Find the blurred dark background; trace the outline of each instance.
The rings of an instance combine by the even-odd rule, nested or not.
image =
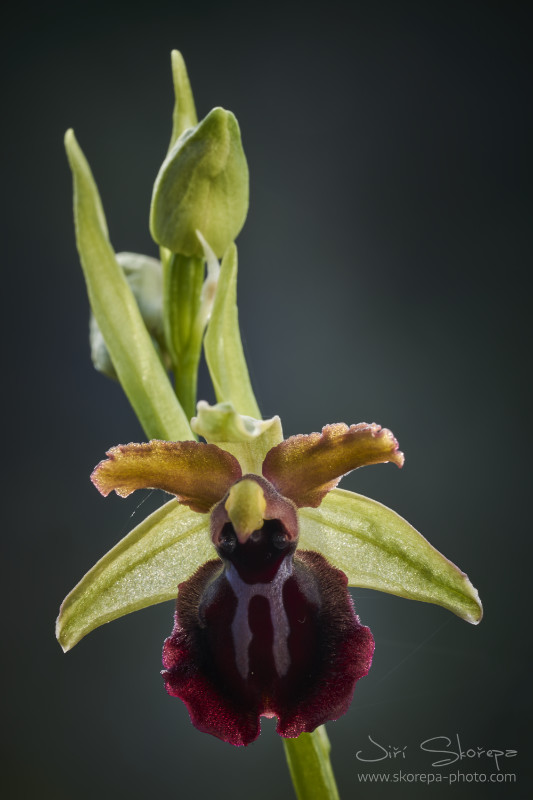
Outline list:
[[[4,22],[2,218],[4,376],[4,625],[6,797],[69,800],[163,797],[292,798],[292,790],[272,720],[266,721],[259,741],[242,751],[195,731],[182,704],[166,696],[159,673],[161,644],[172,627],[172,603],[153,607],[99,629],[64,656],[52,635],[59,602],[91,565],[163,498],[101,499],[87,479],[108,446],[144,437],[119,387],[93,371],[88,355],[88,306],[72,226],[71,182],[61,141],[66,128],[73,126],[98,181],[115,249],[157,254],[147,226],[152,184],[170,139],[172,99],[169,50],[183,50],[201,117],[215,104],[230,108],[239,119],[251,173],[251,207],[239,241],[241,327],[257,397],[265,415],[281,414],[286,435],[317,430],[329,422],[376,421],[394,430],[408,459],[402,473],[390,465],[357,471],[342,484],[394,507],[469,575],[484,599],[485,619],[476,629],[438,607],[355,589],[356,607],[378,642],[372,672],[358,685],[350,713],[329,727],[339,786],[344,799],[426,797],[427,785],[360,785],[357,751],[369,748],[368,736],[386,746],[408,747],[405,761],[377,763],[376,771],[436,772],[418,744],[431,736],[459,736],[464,748],[518,749],[519,756],[502,763],[502,772],[517,772],[517,784],[456,783],[432,790],[436,797],[526,797],[531,749],[530,608],[531,542],[527,380],[531,293],[526,274],[531,175],[530,32],[523,3],[272,3],[94,2],[18,3]],[[491,761],[480,757],[442,771],[494,773]],[[200,396],[213,400],[204,375]]]

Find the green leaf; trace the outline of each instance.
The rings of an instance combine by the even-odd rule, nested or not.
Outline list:
[[[197,125],[197,115],[192,91],[183,57],[179,51],[173,50],[171,53],[171,64],[175,98],[175,102],[173,114],[173,127],[169,150],[170,151],[182,133],[186,130]]]
[[[328,494],[318,509],[304,508],[299,511],[301,530],[299,547],[320,552],[334,565],[346,573],[350,586],[376,589],[403,597],[441,605],[467,621],[476,624],[482,619],[482,608],[477,592],[465,574],[439,552],[403,518],[378,502],[345,490],[335,489]]]
[[[126,536],[90,570],[64,600],[56,625],[56,636],[64,651],[69,650],[88,633],[103,624],[142,608],[175,598],[178,592],[178,584],[191,576],[201,564],[217,556],[209,537],[209,516],[192,511],[172,500],[152,514]]]
[[[293,739],[283,738],[284,749],[296,795],[299,800],[340,800],[329,756],[331,746],[324,726],[321,726],[311,733],[304,733]]]
[[[233,243],[224,254],[213,309],[205,337],[204,344],[206,359],[218,403],[231,402],[236,412],[261,420],[261,415],[252,389],[241,340],[239,328],[236,291],[237,275],[237,248]]]
[[[73,131],[69,130],[65,137],[65,146],[74,181],[74,212],[77,244],[84,273],[91,307],[104,339],[120,382],[148,437],[170,440],[194,439],[187,420],[175,395],[143,321],[139,308],[109,241],[104,213],[96,185],[85,157],[76,140]]]
[[[268,451],[283,440],[281,421],[278,415],[265,421],[238,414],[234,409],[231,403],[220,403],[211,407],[206,401],[200,401],[197,405],[197,412],[198,416],[191,419],[191,426],[194,432],[205,438],[208,443],[213,443],[235,456],[238,460],[244,474],[251,473],[262,475],[262,465]]]
[[[238,124],[233,114],[221,108],[215,108],[194,128],[186,130],[171,149],[161,167],[154,186],[150,216],[150,232],[157,243],[173,252],[188,256],[203,257],[203,248],[196,234],[197,229],[201,232],[219,259],[242,228],[247,214],[249,197],[249,176]]]

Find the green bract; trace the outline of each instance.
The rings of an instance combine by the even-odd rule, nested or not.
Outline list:
[[[105,217],[97,188],[88,164],[77,142],[73,131],[69,130],[65,137],[65,145],[74,183],[74,213],[77,245],[86,281],[90,305],[103,337],[119,380],[148,436],[173,440],[194,438],[186,418],[173,390],[146,328],[133,293],[117,260],[109,239]]]
[[[215,108],[195,127],[184,131],[171,149],[161,167],[154,186],[150,216],[150,229],[155,242],[173,252],[188,256],[203,256],[202,247],[196,235],[197,230],[201,231],[219,259],[239,233],[244,223],[248,209],[249,187],[248,169],[242,146],[239,126],[233,114],[221,108]]]
[[[182,133],[189,128],[196,126],[198,122],[194,100],[184,60],[180,52],[174,49],[171,54],[171,64],[175,99],[175,103],[173,113],[173,125],[172,134],[169,147],[169,152]]]
[[[220,403],[228,401],[232,403],[236,411],[240,414],[260,419],[260,412],[251,385],[240,335],[236,294],[237,274],[237,248],[232,244],[225,254],[222,262],[215,301],[205,338],[205,354],[217,399]]]

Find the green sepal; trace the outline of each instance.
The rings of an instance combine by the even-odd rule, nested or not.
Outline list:
[[[200,565],[217,556],[209,537],[209,515],[196,513],[172,500],[147,518],[124,538],[93,567],[63,601],[56,625],[56,636],[64,651],[69,650],[87,634],[101,625],[142,608],[176,598],[179,583],[190,577]]]
[[[85,277],[91,308],[103,336],[120,382],[148,437],[169,440],[194,439],[189,424],[175,395],[143,321],[139,308],[109,241],[106,222],[99,194],[87,161],[75,138],[73,130],[69,130],[65,137],[65,146],[74,181],[74,213],[77,245]]]
[[[175,103],[173,113],[173,125],[172,134],[169,147],[170,151],[182,133],[186,130],[197,125],[197,117],[194,99],[187,72],[184,60],[181,54],[178,50],[171,51],[171,64],[175,99]]]
[[[236,413],[231,403],[221,403],[211,406],[204,400],[197,403],[197,416],[191,419],[191,426],[194,432],[206,439],[207,443],[212,443],[229,452],[237,458],[244,474],[249,473],[262,474],[261,468],[267,452],[283,440],[283,436],[280,417],[276,416],[267,420],[261,420]]]
[[[238,124],[233,114],[221,108],[215,108],[194,128],[185,130],[168,154],[155,181],[150,216],[150,231],[155,241],[160,245],[182,255],[202,257],[203,251],[195,231],[200,230],[219,259],[243,227],[248,208],[249,194],[249,176]]]
[[[231,402],[237,413],[258,419],[262,419],[251,384],[240,335],[237,304],[237,272],[238,266],[236,245],[232,244],[223,257],[213,309],[204,340],[204,348],[207,363],[218,403]]]
[[[299,509],[300,527],[300,548],[319,551],[334,565],[346,574],[350,586],[375,589],[407,598],[438,604],[471,623],[476,624],[482,619],[482,606],[477,592],[466,575],[438,551],[402,517],[378,502],[349,491],[334,489],[325,497],[318,509],[305,508]]]

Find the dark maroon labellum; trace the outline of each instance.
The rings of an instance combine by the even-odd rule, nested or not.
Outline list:
[[[317,552],[295,551],[296,544],[279,520],[270,519],[244,543],[239,543],[230,522],[217,533],[217,548],[222,561],[208,561],[187,581],[180,585],[173,633],[165,642],[163,653],[164,676],[168,693],[184,700],[195,727],[235,745],[247,745],[259,736],[261,715],[278,717],[277,731],[282,736],[295,737],[345,713],[351,701],[356,681],[368,673],[375,645],[370,630],[360,624],[347,589],[345,574],[334,568]]]

